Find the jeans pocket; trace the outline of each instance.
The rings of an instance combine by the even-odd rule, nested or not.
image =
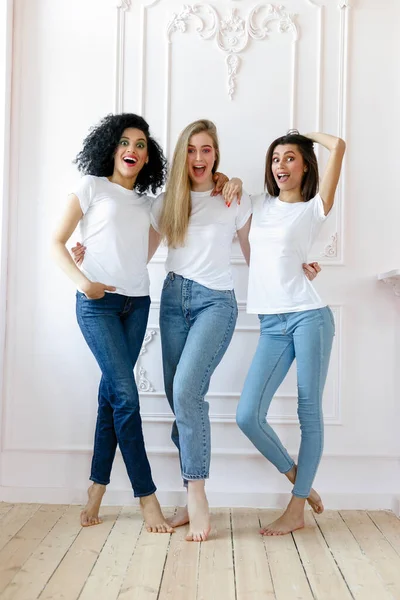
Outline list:
[[[79,297],[83,302],[87,303],[94,302],[96,303],[105,300],[107,296],[106,292],[103,297],[99,298],[88,298],[85,294],[81,292],[77,292],[78,295],[79,293]]]
[[[171,277],[170,279],[169,275],[168,273],[164,280],[162,290],[163,292],[168,287],[171,281]]]

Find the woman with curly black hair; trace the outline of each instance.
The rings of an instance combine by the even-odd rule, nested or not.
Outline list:
[[[160,147],[150,134],[147,122],[135,114],[107,115],[88,135],[75,161],[84,176],[69,198],[66,209],[53,238],[53,253],[57,263],[77,286],[76,301],[77,320],[83,335],[102,372],[98,398],[98,411],[91,472],[87,504],[81,515],[81,526],[100,524],[99,511],[102,498],[108,484],[117,444],[120,448],[135,497],[139,497],[147,530],[154,532],[172,532],[173,528],[165,521],[155,494],[156,489],[144,445],[138,393],[133,371],[141,348],[146,329],[150,304],[147,264],[148,253],[151,201],[144,195],[148,190],[154,193],[165,183],[166,161]],[[79,223],[86,253],[79,269],[66,249],[66,243]]]

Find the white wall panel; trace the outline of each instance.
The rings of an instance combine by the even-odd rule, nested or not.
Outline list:
[[[399,211],[395,131],[399,124],[400,82],[394,61],[399,49],[396,26],[400,10],[395,0],[283,0],[282,4],[240,0],[215,0],[186,5],[180,0],[14,0],[14,31],[10,179],[2,225],[8,229],[7,308],[0,306],[7,328],[2,400],[0,498],[15,500],[83,501],[87,481],[96,409],[99,371],[75,323],[73,287],[48,259],[49,236],[65,198],[79,177],[72,162],[90,125],[109,112],[126,110],[143,114],[170,157],[180,130],[193,119],[205,117],[216,121],[221,141],[221,170],[241,177],[250,193],[262,191],[264,155],[270,141],[293,126],[305,131],[320,129],[345,137],[349,145],[335,207],[309,257],[325,265],[316,287],[334,309],[337,329],[324,399],[326,451],[316,483],[326,495],[326,505],[341,507],[398,507],[400,443],[397,431],[400,413],[396,375],[399,361],[400,303],[390,289],[376,280],[376,273],[400,267],[398,236]],[[212,474],[208,487],[212,503],[264,505],[282,504],[289,489],[273,468],[260,458],[235,425],[235,410],[258,337],[258,318],[245,313],[247,270],[236,242],[232,254],[239,318],[232,344],[212,380],[209,396],[213,443]],[[137,368],[146,441],[163,502],[174,502],[182,498],[177,457],[169,437],[172,418],[163,390],[158,322],[160,292],[164,271],[165,248],[160,249],[150,266],[152,305],[148,329],[149,337]],[[293,455],[298,450],[299,434],[296,413],[296,381],[294,367],[274,398],[269,419]],[[132,498],[122,460],[118,453],[108,497],[110,502],[125,502]],[[317,150],[323,169],[327,156],[324,150]]]

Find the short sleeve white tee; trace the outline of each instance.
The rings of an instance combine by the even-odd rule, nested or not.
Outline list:
[[[250,198],[247,194],[243,194],[240,205],[234,204],[228,208],[222,196],[211,197],[211,191],[205,192],[191,192],[191,200],[192,206],[186,241],[184,247],[169,248],[166,263],[166,272],[171,271],[211,289],[220,290],[233,290],[233,280],[230,262],[232,243],[235,232],[243,227],[251,215],[252,210]],[[164,194],[161,194],[153,204],[151,214],[151,225],[159,232],[159,222]]]
[[[116,293],[128,296],[144,296],[149,294],[149,280],[147,265],[151,200],[146,196],[142,196],[115,183],[110,182],[106,177],[97,177],[86,174],[73,192],[78,197],[83,214],[80,224],[81,239],[86,248],[85,257],[80,268],[89,281],[98,282],[116,287]]]
[[[253,215],[249,238],[251,250],[247,307],[247,313],[266,314],[276,314],[290,312],[297,312],[319,308],[326,306],[303,271],[302,264],[307,262],[308,253],[320,230],[325,219],[323,203],[319,194],[308,202],[288,203],[265,194],[252,198],[253,206]]]

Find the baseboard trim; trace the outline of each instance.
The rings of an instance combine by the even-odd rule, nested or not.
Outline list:
[[[16,503],[76,504],[84,504],[86,500],[86,489],[8,487],[0,486],[0,501]],[[390,510],[400,517],[400,496],[396,493],[325,493],[321,493],[326,509],[341,510]],[[285,508],[290,498],[290,493],[248,493],[244,492],[230,493],[215,491],[209,491],[208,496],[210,507]],[[109,489],[104,498],[103,505],[136,505],[137,501],[129,490],[115,490]],[[186,501],[186,494],[184,490],[160,490],[156,493],[162,506],[184,505]]]

